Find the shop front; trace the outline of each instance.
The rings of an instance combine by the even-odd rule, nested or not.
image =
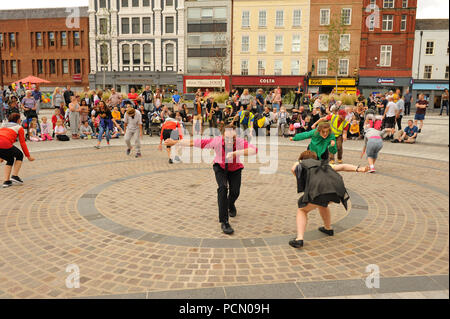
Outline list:
[[[184,87],[183,94],[190,93],[195,93],[199,88],[204,92],[207,88],[211,92],[219,92],[222,90],[229,92],[230,88],[230,81],[229,76],[184,76],[183,79],[183,89]]]
[[[434,80],[414,80],[412,88],[412,95],[415,100],[421,92],[424,94],[429,103],[429,107],[436,108],[440,108],[442,103],[441,97],[445,89],[449,89],[449,82],[438,81]]]
[[[368,97],[372,94],[385,93],[391,90],[395,92],[396,89],[400,89],[403,94],[409,86],[410,87],[412,83],[412,77],[360,77],[358,86],[363,96]]]
[[[309,79],[308,84],[308,93],[315,94],[330,94],[333,90],[336,91],[336,78],[313,78],[315,77]],[[356,78],[337,78],[337,93],[340,94],[340,93],[355,94],[356,96]]]
[[[280,87],[282,90],[283,94],[285,94],[289,91],[294,90],[299,84],[304,87],[305,80],[305,76],[232,76],[232,87],[240,90],[241,91],[244,89],[248,89],[253,92],[260,88],[267,92],[268,91]]]

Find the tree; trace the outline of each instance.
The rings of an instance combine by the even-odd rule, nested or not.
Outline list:
[[[220,74],[220,89],[222,93],[225,90],[222,84],[224,75],[229,73],[229,58],[231,54],[231,41],[225,32],[214,32],[214,40],[213,38],[214,44],[213,49],[215,54],[210,58],[213,65],[213,74],[217,73]]]
[[[336,88],[336,95],[338,90],[338,76],[340,64],[340,60],[347,55],[347,51],[350,49],[349,44],[343,41],[341,43],[341,36],[347,33],[347,28],[343,21],[341,17],[337,15],[333,15],[329,25],[327,26],[328,34],[328,51],[327,55],[328,61],[328,70],[334,72],[335,72]]]

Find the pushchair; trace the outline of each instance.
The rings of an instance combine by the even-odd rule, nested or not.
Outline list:
[[[149,113],[149,136],[153,136],[153,134],[156,134],[158,137],[161,133],[161,125],[162,121],[161,118],[158,113],[154,112],[153,113]]]

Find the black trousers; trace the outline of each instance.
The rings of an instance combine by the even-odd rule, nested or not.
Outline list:
[[[301,94],[295,94],[294,102],[293,103],[293,107],[295,107],[297,101],[298,104],[298,107],[300,107],[301,101]]]
[[[219,164],[214,164],[213,168],[218,186],[217,192],[218,194],[219,221],[220,223],[228,222],[228,212],[229,208],[234,208],[235,201],[238,199],[240,193],[241,179],[242,169],[233,172],[222,169]]]
[[[399,131],[400,130],[402,129],[402,124],[401,126],[402,117],[404,116],[400,115],[396,120],[396,123]]]
[[[410,115],[410,113],[411,103],[409,102],[405,102],[405,115]]]
[[[20,150],[15,146],[11,147],[13,148],[7,149],[0,149],[0,158],[6,161],[6,165],[9,166],[13,166],[14,162],[17,161],[23,161],[24,155],[21,150]]]

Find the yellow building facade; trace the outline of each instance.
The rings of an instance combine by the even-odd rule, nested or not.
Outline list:
[[[310,20],[310,0],[234,0],[232,38],[233,43],[232,54],[232,76],[302,76],[307,73],[308,63],[309,30]]]

